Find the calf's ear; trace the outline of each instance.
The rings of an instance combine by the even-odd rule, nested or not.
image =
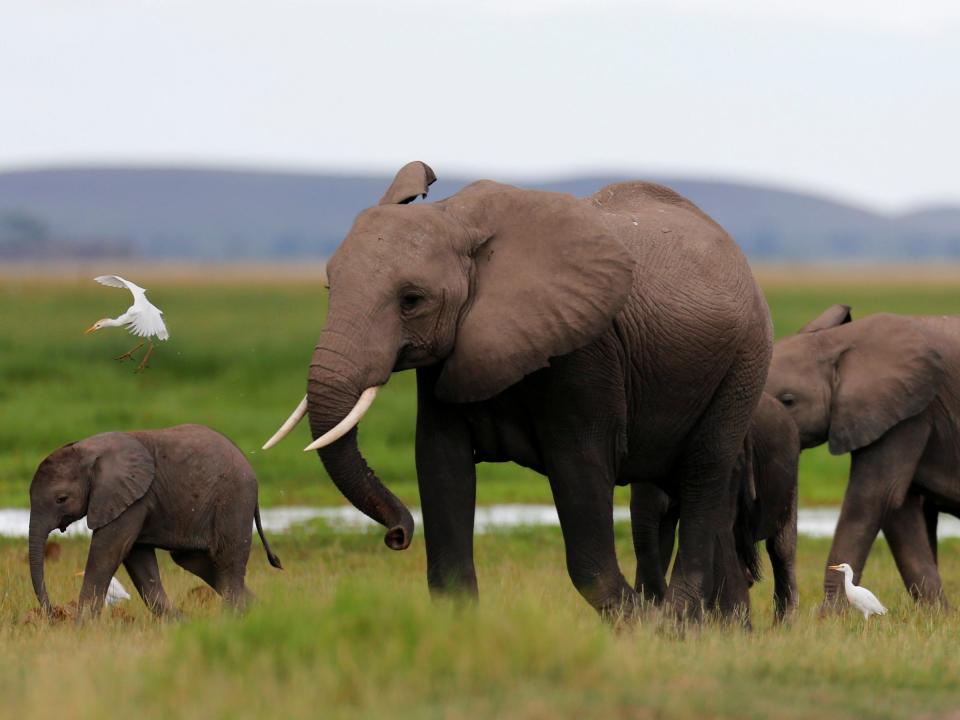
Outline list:
[[[89,482],[87,522],[89,528],[94,531],[112,521],[147,492],[155,477],[155,466],[152,456],[140,442],[126,433],[110,432],[94,436],[74,444],[74,448],[81,456],[81,467]]]
[[[831,334],[842,333],[842,337],[829,339],[830,344],[843,343],[837,353],[829,435],[829,448],[833,454],[844,454],[873,443],[896,424],[921,412],[932,402],[938,391],[944,373],[943,360],[935,348],[931,345],[912,318],[886,314],[870,316]]]

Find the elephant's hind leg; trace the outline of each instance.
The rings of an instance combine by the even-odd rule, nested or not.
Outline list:
[[[178,614],[170,602],[161,581],[160,573],[154,548],[141,545],[135,545],[124,561],[124,565],[134,585],[147,607],[156,615],[161,616],[171,614]]]
[[[253,510],[256,504],[256,486],[252,483],[246,487],[250,495],[243,501],[238,502],[237,506],[250,508],[248,512],[234,512],[218,517],[215,523],[222,535],[216,549],[210,554],[215,576],[215,587],[229,605],[238,610],[245,609],[254,596],[245,585],[245,576],[252,543]]]
[[[217,580],[215,567],[209,555],[203,551],[171,551],[171,557],[176,564],[203,580],[212,588],[219,593],[220,591],[217,586]]]
[[[733,529],[735,503],[731,502],[730,483],[736,458],[742,447],[750,417],[760,397],[763,374],[766,370],[766,356],[739,359],[730,369],[715,391],[709,404],[688,439],[676,475],[679,484],[680,512],[677,555],[666,597],[679,617],[699,618],[704,607],[716,594],[714,587],[722,575],[724,584],[719,610],[726,617],[748,617],[749,597],[746,576],[741,572],[727,572],[716,566],[718,562],[728,569],[736,563]]]
[[[186,570],[194,574],[205,582],[214,590],[231,606],[236,609],[243,609],[253,597],[251,592],[245,587],[243,570],[237,571],[235,566],[221,563],[205,551],[173,551],[170,556],[176,563]]]
[[[941,603],[945,601],[935,555],[927,533],[927,519],[924,512],[924,497],[915,493],[908,493],[902,506],[888,513],[884,519],[882,529],[907,590],[916,601],[923,603]]]

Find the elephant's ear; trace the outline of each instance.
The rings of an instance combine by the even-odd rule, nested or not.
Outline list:
[[[817,331],[831,328],[851,322],[852,318],[850,305],[837,304],[830,307],[819,316],[812,321],[801,328],[798,333],[811,333]]]
[[[845,329],[837,358],[831,412],[829,447],[833,454],[844,454],[873,443],[896,424],[923,411],[936,396],[944,371],[942,358],[912,318],[883,314],[865,318]]]
[[[74,445],[75,449],[82,454],[82,464],[88,473],[90,484],[87,517],[88,527],[92,530],[102,527],[116,518],[128,507],[147,492],[155,476],[155,466],[152,456],[140,442],[126,433],[110,432],[91,437]]]
[[[632,286],[634,262],[628,251],[592,208],[565,194],[509,189],[498,191],[486,214],[494,214],[492,229],[479,239],[475,250],[472,303],[460,322],[452,354],[446,360],[435,391],[440,399],[453,402],[473,402],[490,398],[532,372],[549,364],[549,359],[587,345],[608,329],[627,299]]]
[[[378,205],[393,204],[406,204],[411,202],[419,196],[426,198],[429,186],[435,182],[437,178],[433,170],[427,165],[420,161],[413,161],[403,166],[397,173],[391,185],[380,200]]]

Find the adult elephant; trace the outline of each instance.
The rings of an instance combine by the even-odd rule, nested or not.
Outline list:
[[[882,528],[906,587],[920,601],[943,601],[942,586],[936,562],[936,516],[938,511],[960,512],[960,485],[957,468],[960,457],[960,318],[941,316],[916,317],[877,313],[852,323],[849,305],[834,305],[793,336],[777,342],[766,388],[787,407],[800,429],[802,447],[809,448],[828,442],[832,454],[852,453],[850,476],[827,565],[847,562],[853,569],[857,583],[877,534]],[[826,570],[824,608],[834,605],[842,593],[842,575]]]
[[[695,612],[708,594],[712,563],[733,551],[732,518],[725,503],[730,473],[765,378],[772,348],[768,309],[742,253],[722,228],[691,203],[663,186],[639,182],[612,185],[585,199],[480,180],[441,202],[410,205],[436,178],[431,168],[417,161],[403,167],[377,207],[363,211],[328,265],[329,313],[311,361],[306,398],[267,446],[271,446],[308,412],[315,448],[335,484],[358,509],[387,527],[386,545],[397,550],[409,545],[414,524],[406,507],[380,482],[358,451],[356,424],[392,372],[417,368],[418,392],[416,458],[431,591],[478,593],[473,558],[475,463],[513,461],[548,476],[566,544],[567,569],[577,590],[604,616],[632,611],[637,596],[619,569],[615,555],[612,515],[613,486],[644,480],[660,483],[682,497],[678,565],[669,592],[678,609]]]

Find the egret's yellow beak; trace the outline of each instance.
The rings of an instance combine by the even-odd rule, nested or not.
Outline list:
[[[84,334],[89,334],[96,331],[97,330],[96,323],[88,328],[84,331]]]
[[[832,565],[827,567],[829,569],[837,571],[840,571],[841,569],[839,565]]]
[[[81,577],[84,576],[85,572],[85,571],[82,570],[75,573],[76,578],[77,577]]]

